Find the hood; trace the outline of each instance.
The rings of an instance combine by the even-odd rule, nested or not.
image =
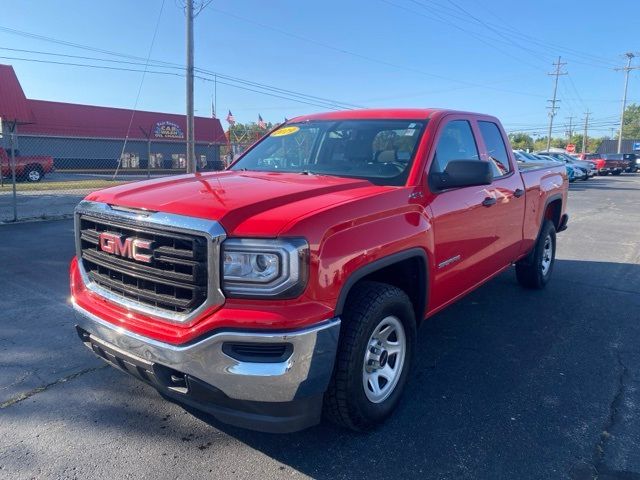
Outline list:
[[[316,175],[308,175],[293,173],[236,171],[224,172],[177,176],[122,185],[95,192],[89,195],[86,199],[118,206],[164,212],[210,219],[219,221],[228,233],[232,235],[241,223],[246,231],[248,219],[257,218],[267,211],[278,211],[277,219],[270,216],[269,222],[261,222],[254,235],[276,235],[288,223],[312,210],[320,209],[386,188],[374,186],[366,180]]]

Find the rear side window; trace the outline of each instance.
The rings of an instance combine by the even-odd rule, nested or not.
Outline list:
[[[511,172],[511,169],[505,144],[499,128],[495,123],[486,121],[479,121],[478,124],[480,130],[489,156],[494,178],[504,176]]]
[[[450,161],[455,160],[476,160],[481,161],[479,155],[474,136],[469,122],[465,120],[453,120],[446,125],[443,130],[439,139],[431,168],[431,172],[438,173],[443,173]]]

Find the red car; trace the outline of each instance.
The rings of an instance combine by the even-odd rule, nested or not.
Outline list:
[[[49,156],[20,156],[18,151],[15,152],[16,172],[16,178],[19,180],[25,180],[31,182],[39,182],[45,175],[54,171],[54,165],[53,158]],[[4,177],[12,177],[12,173],[10,152],[0,147],[0,174]]]
[[[499,120],[489,115],[434,109],[405,109],[334,112],[295,118],[266,135],[223,172],[187,175],[139,182],[92,193],[76,209],[76,256],[70,266],[72,301],[77,314],[77,329],[82,342],[111,364],[154,386],[164,397],[208,412],[227,423],[263,431],[292,432],[320,422],[322,411],[330,420],[354,430],[364,430],[389,417],[399,401],[417,351],[415,330],[430,317],[515,264],[516,279],[527,288],[540,289],[549,281],[555,261],[556,233],[566,229],[567,180],[564,165],[534,165],[521,172]]]

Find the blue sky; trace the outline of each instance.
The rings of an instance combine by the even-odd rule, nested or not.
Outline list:
[[[609,135],[619,113],[624,74],[613,69],[624,64],[623,52],[640,50],[640,30],[631,27],[631,21],[640,18],[640,2],[616,1],[605,3],[593,1],[538,1],[534,2],[451,0],[366,0],[307,2],[296,1],[214,0],[195,20],[196,68],[343,103],[367,107],[446,107],[491,113],[501,118],[508,129],[544,134],[547,121],[546,101],[552,94],[552,63],[560,54],[569,74],[560,78],[558,93],[561,105],[555,120],[559,136],[571,115],[574,123],[581,123],[585,109],[591,110],[595,135]],[[163,0],[113,0],[109,2],[26,0],[4,3],[0,20],[0,56],[99,65],[144,70],[144,60],[113,56],[7,32],[2,27],[146,59]],[[0,62],[14,65],[28,98],[133,108],[143,73],[109,70],[0,58]],[[326,110],[326,106],[310,105],[217,83],[217,111],[222,118],[230,108],[238,121],[256,121],[259,112],[265,120],[277,121],[300,114]],[[184,109],[184,81],[178,68],[148,67],[170,75],[146,74],[138,103],[138,109],[183,113]],[[181,0],[165,0],[150,59],[184,65],[185,33]],[[214,86],[210,73],[196,80],[196,115],[209,115]],[[640,102],[640,75],[636,70],[630,77],[629,102]],[[128,64],[37,54],[33,51],[133,62]],[[323,103],[306,98],[307,103]]]

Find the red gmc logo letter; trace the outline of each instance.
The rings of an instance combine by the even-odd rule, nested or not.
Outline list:
[[[151,249],[153,242],[149,240],[145,240],[132,237],[123,237],[117,234],[102,232],[99,236],[99,247],[101,251],[118,256],[132,259],[141,262],[150,263],[152,259],[152,255],[139,253],[138,249]]]

